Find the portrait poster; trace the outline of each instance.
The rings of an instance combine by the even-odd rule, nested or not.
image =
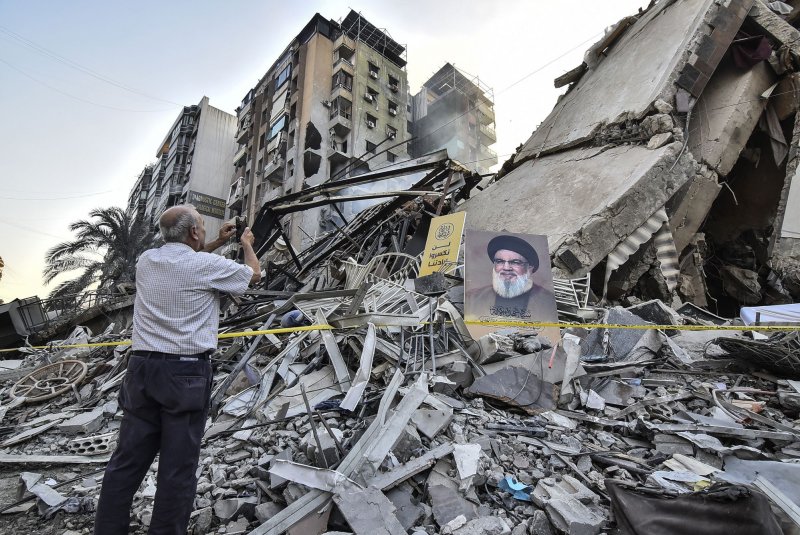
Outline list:
[[[465,234],[465,321],[503,322],[537,322],[552,323],[558,321],[547,237],[539,235],[473,230],[468,229]],[[534,332],[547,338],[551,345],[559,344],[560,336],[558,327],[539,328],[534,327],[491,326],[467,323],[468,328],[473,337],[477,338],[491,332],[504,331],[517,331]]]
[[[449,268],[457,264],[462,240],[462,236],[466,213],[461,212],[435,217],[431,221],[418,276],[423,276],[442,271],[447,272]]]

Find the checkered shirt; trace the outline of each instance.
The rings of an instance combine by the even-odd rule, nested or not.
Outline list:
[[[188,355],[216,349],[219,320],[219,302],[220,293],[239,295],[246,291],[253,273],[251,268],[215,254],[195,251],[186,244],[170,242],[159,248],[145,251],[138,260],[136,275],[136,295],[134,307],[132,346],[133,350],[157,351],[168,353]]]

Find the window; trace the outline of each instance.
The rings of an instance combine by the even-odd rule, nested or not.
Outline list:
[[[265,143],[265,134],[262,133],[260,137],[259,136],[258,149],[259,149],[263,148]]]
[[[371,87],[367,86],[364,98],[367,102],[374,103],[377,105],[378,91]]]
[[[288,64],[277,76],[275,79],[275,84],[274,86],[276,90],[284,84],[289,78],[291,74],[291,64]]]
[[[390,101],[388,101],[388,113],[392,116],[396,116],[398,112],[398,107],[397,103]]]
[[[283,130],[286,124],[286,116],[284,113],[270,128],[268,139],[270,140],[274,138],[279,132]]]
[[[369,141],[366,141],[366,149],[368,153],[370,153],[374,154],[377,147],[377,145],[376,144]]]
[[[399,91],[399,79],[396,78],[390,75],[388,77],[388,81],[389,88],[392,92],[396,92],[395,93]]]
[[[373,62],[368,62],[369,68],[369,76],[374,79],[378,79],[379,75],[379,67],[372,63]]]
[[[338,87],[343,87],[348,90],[352,92],[352,76],[345,72],[340,70],[335,73],[333,77],[332,90]]]
[[[377,118],[373,116],[370,114],[366,114],[366,121],[365,121],[368,128],[375,128],[377,125]]]
[[[393,153],[389,151],[387,151],[386,154],[386,158],[388,162],[395,162],[396,160],[396,155]]]
[[[397,129],[391,126],[387,126],[387,137],[390,139],[395,139],[397,135]]]
[[[261,122],[264,123],[267,121],[267,109],[263,109],[261,115]]]

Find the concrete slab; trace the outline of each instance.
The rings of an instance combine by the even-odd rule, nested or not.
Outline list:
[[[726,176],[731,170],[738,159],[767,104],[767,100],[758,97],[775,83],[776,76],[767,62],[762,62],[745,71],[735,65],[731,59],[725,59],[718,67],[695,106],[689,127],[689,148],[697,159],[707,164],[722,176]]]
[[[523,147],[521,157],[535,156],[539,151],[569,146],[591,137],[602,125],[630,118],[642,118],[658,98],[672,103],[675,90],[673,83],[691,51],[699,46],[697,34],[709,9],[715,3],[711,0],[687,0],[679,2],[661,2],[631,26],[603,56],[590,49],[587,53],[587,60],[595,62],[571,90],[563,96],[553,110]]]
[[[103,407],[101,406],[89,412],[81,413],[59,424],[59,430],[66,435],[85,434],[91,433],[99,429],[102,424],[104,413]]]
[[[674,143],[653,151],[642,146],[620,146],[609,148],[572,149],[522,164],[498,182],[474,196],[459,208],[467,213],[467,227],[477,229],[547,235],[554,266],[573,276],[582,276],[608,255],[614,248],[660,208],[697,172],[697,164],[687,151],[676,166],[672,167],[682,147],[680,143]]]

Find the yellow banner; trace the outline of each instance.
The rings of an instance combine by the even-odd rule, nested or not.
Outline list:
[[[457,264],[459,251],[461,244],[466,212],[459,212],[451,214],[432,218],[421,265],[419,275],[423,276],[442,271],[448,271],[448,268]]]

